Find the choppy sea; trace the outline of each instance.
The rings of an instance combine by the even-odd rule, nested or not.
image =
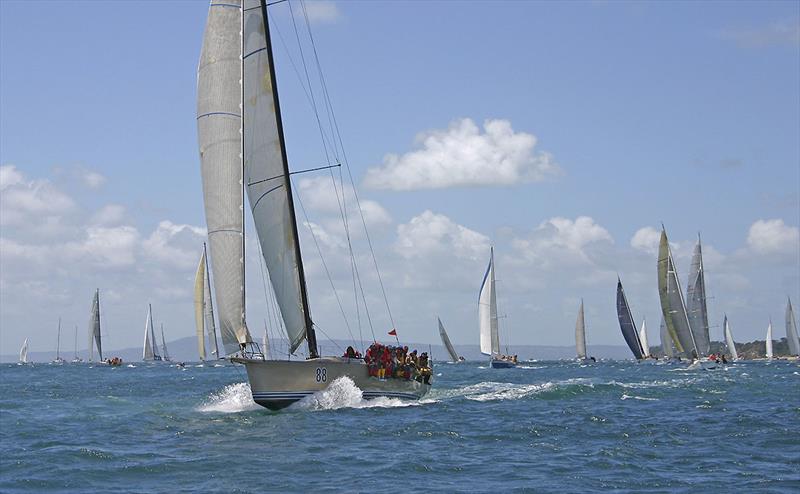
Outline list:
[[[335,381],[328,390],[277,413],[253,404],[242,366],[176,366],[136,363],[116,368],[83,364],[17,366],[5,364],[0,368],[0,492],[160,493],[209,492],[578,492],[600,491],[633,492],[800,492],[800,364],[785,362],[743,362],[712,370],[614,361],[586,365],[573,362],[526,362],[516,369],[494,370],[479,362],[436,365],[434,390],[419,403],[386,398],[365,402],[351,381]]]

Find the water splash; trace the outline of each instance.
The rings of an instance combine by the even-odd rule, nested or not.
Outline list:
[[[646,401],[659,401],[659,399],[658,398],[654,398],[644,397],[632,395],[623,394],[620,399],[623,400],[632,399]]]
[[[420,403],[393,398],[380,397],[368,400],[363,398],[361,389],[356,385],[352,379],[345,375],[334,380],[327,388],[307,397],[292,405],[292,409],[311,410],[334,410],[344,408],[387,408],[413,406]]]
[[[489,382],[482,382],[478,384],[464,387],[460,391],[463,396],[467,399],[475,401],[514,400],[519,399],[553,389],[556,384],[549,382],[538,384],[520,384]]]
[[[261,409],[252,399],[251,389],[248,383],[242,382],[229,385],[224,388],[220,392],[210,395],[206,402],[199,406],[197,410],[201,412],[234,413],[253,410]]]

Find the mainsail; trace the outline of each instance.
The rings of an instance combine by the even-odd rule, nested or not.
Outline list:
[[[683,296],[665,230],[662,228],[658,257],[657,269],[658,277],[658,287],[662,311],[669,332],[676,344],[678,351],[694,358],[697,358],[697,350],[692,332],[690,327]]]
[[[156,344],[155,336],[152,317],[152,309],[150,304],[148,304],[148,309],[145,326],[143,348],[143,355],[142,359],[145,361],[161,360]]]
[[[493,247],[490,251],[490,260],[480,289],[478,310],[480,331],[480,349],[483,354],[488,355],[496,355],[500,353],[500,349],[497,314],[497,305],[495,289],[495,278],[493,256]]]
[[[221,335],[226,353],[231,354],[238,352],[251,338],[245,322],[244,254],[242,160],[242,81],[242,45],[241,41],[242,19],[241,0],[214,0],[210,6],[198,70],[197,121],[204,201],[211,260],[215,277],[215,290]]]
[[[99,290],[100,289],[96,289],[90,314],[89,331],[89,360],[91,361],[93,357],[93,352],[94,346],[96,346],[100,360],[103,360],[101,339],[100,326]]]
[[[622,334],[628,346],[637,360],[643,359],[643,353],[629,305],[620,279],[618,277],[617,293],[616,302],[618,318]]]
[[[738,357],[738,354],[736,350],[735,344],[731,330],[728,322],[727,315],[724,315],[724,320],[723,324],[724,330],[724,334],[726,342],[727,347],[732,359],[737,361]]]
[[[646,320],[643,320],[641,327],[639,331],[639,339],[643,354],[644,357],[650,357],[649,345],[647,337],[646,326]]]
[[[662,350],[667,358],[673,358],[675,355],[675,346],[671,336],[668,331],[663,315],[662,316],[660,326],[660,336],[661,346]]]
[[[27,337],[24,341],[22,346],[20,350],[19,358],[19,362],[23,363],[27,363],[28,361],[28,341]]]
[[[205,246],[197,268],[194,289],[194,302],[196,329],[196,333],[198,349],[198,354],[201,361],[205,360],[206,356],[204,336],[205,324],[205,275],[206,253]]]
[[[770,321],[767,330],[766,338],[765,343],[765,351],[767,359],[772,360],[773,356],[772,326],[771,319]]]
[[[797,327],[792,305],[790,299],[787,299],[787,305],[785,317],[787,341],[789,348],[789,353],[792,355],[800,355],[800,341],[798,337]]]
[[[437,317],[440,335],[442,342],[451,358],[451,361],[455,362],[459,362],[459,357],[450,340],[440,319]]]
[[[164,332],[163,328],[163,324],[161,324],[160,330],[161,328],[162,350],[162,357],[164,361],[169,361],[171,360],[168,352],[165,340]]]
[[[583,299],[581,300],[580,306],[576,322],[575,330],[576,350],[578,359],[586,359],[587,356],[586,351],[585,326],[584,307]]]
[[[698,235],[698,240],[695,246],[691,263],[686,296],[687,312],[690,326],[699,355],[708,355],[710,350],[710,343],[708,317],[705,289],[701,242]]]

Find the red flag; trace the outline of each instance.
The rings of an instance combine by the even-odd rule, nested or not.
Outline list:
[[[392,329],[392,330],[388,332],[388,335],[394,336],[398,336],[397,335],[396,329]]]

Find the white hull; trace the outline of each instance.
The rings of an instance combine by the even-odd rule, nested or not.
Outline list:
[[[369,376],[366,364],[362,360],[333,357],[325,357],[301,361],[286,361],[251,359],[235,357],[230,361],[245,365],[247,372],[253,399],[256,403],[272,410],[282,409],[293,403],[322,390],[339,377],[349,377],[362,392],[363,398],[389,397],[418,400],[430,390],[431,385],[412,380],[389,378],[383,380]]]

